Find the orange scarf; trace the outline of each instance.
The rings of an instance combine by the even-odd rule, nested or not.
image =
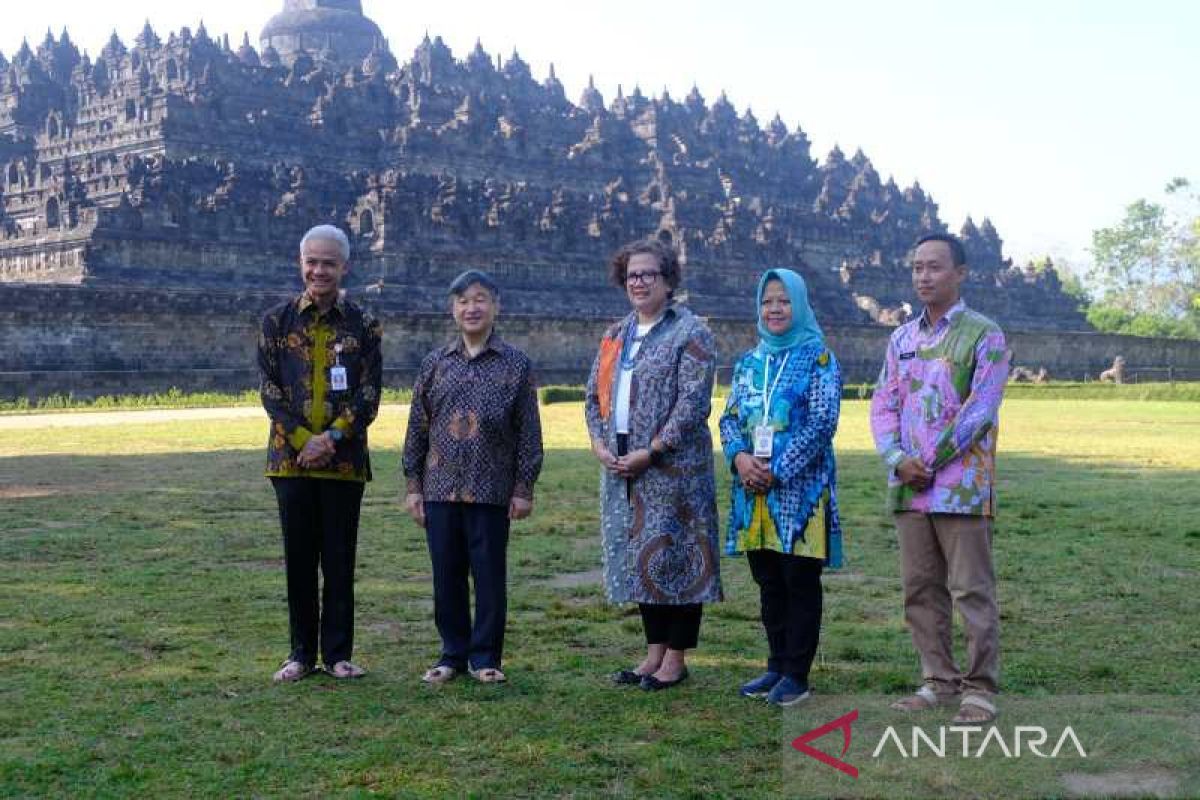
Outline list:
[[[623,347],[623,339],[619,336],[615,338],[606,337],[600,342],[599,367],[597,377],[597,389],[601,418],[607,420],[611,412],[612,402],[613,379],[618,365],[620,361]]]

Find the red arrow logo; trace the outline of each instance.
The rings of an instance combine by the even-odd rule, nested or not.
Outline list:
[[[843,732],[844,740],[841,756],[845,755],[851,743],[851,727],[853,722],[857,720],[859,713],[856,708],[843,716],[799,736],[792,743],[793,748],[854,778],[858,778],[859,772],[857,768],[809,745],[809,743],[839,729]]]

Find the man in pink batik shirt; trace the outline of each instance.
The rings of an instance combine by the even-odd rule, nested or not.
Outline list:
[[[1002,331],[993,321],[966,307],[959,294],[967,271],[965,250],[956,236],[935,233],[919,240],[912,257],[912,284],[925,309],[918,318],[898,328],[891,337],[871,405],[871,426],[877,449],[889,468],[889,508],[895,515],[901,558],[905,617],[922,664],[923,685],[912,695],[892,704],[897,710],[916,711],[958,702],[955,724],[984,724],[995,719],[999,656],[999,616],[991,548],[992,535],[994,464],[999,409],[1011,359]],[[951,644],[952,602],[963,617],[968,647],[965,672],[954,661]]]

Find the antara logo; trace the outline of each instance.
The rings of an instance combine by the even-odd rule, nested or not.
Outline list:
[[[978,726],[959,726],[939,727],[935,737],[916,726],[912,727],[908,749],[894,726],[888,726],[871,754],[872,760],[881,757],[890,746],[903,758],[916,758],[926,755],[942,758],[959,754],[964,758],[981,758],[990,746],[1007,758],[1021,757],[1026,753],[1042,758],[1057,758],[1068,744],[1082,758],[1088,757],[1078,737],[1070,726],[1065,727],[1050,752],[1043,752],[1051,737],[1046,729],[1039,726],[1018,726],[1014,728],[1010,745],[998,727],[993,725],[985,729]],[[838,718],[807,732],[792,741],[793,748],[822,763],[855,778],[859,776],[858,768],[842,760],[848,751],[852,740],[852,725],[860,715],[856,709]],[[813,747],[810,743],[836,731],[841,731],[843,740],[840,756],[836,757]],[[948,747],[948,733],[961,737],[961,749]],[[976,747],[972,748],[972,735],[981,736]]]

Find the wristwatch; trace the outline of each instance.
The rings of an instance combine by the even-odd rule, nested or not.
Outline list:
[[[344,438],[344,434],[339,428],[329,428],[326,432],[335,444],[340,443]]]
[[[665,457],[665,451],[661,450],[657,450],[652,447],[647,447],[650,454],[650,464],[656,467],[661,465]]]

